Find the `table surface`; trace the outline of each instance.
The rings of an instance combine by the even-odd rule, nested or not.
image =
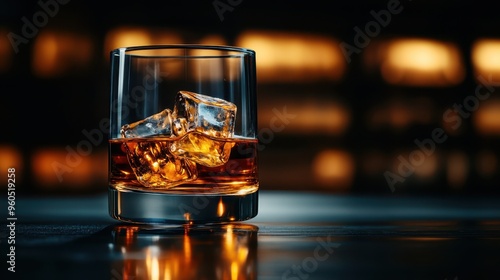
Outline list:
[[[341,195],[303,192],[261,191],[259,199],[259,215],[253,219],[242,223],[191,227],[176,226],[154,227],[125,224],[112,220],[107,213],[107,198],[105,194],[85,197],[16,197],[15,231],[3,226],[0,238],[3,275],[1,279],[257,279],[441,279],[500,279],[500,197],[491,197],[363,196]],[[11,247],[7,243],[11,234],[15,240],[15,272],[7,271]],[[1,220],[10,222],[4,212]]]

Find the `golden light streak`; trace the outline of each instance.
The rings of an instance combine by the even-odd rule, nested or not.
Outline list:
[[[152,262],[152,266],[150,272],[151,270],[151,280],[158,280],[160,279],[160,275],[158,259],[157,257],[153,257]]]
[[[145,267],[146,267],[146,271],[149,272],[151,271],[152,263],[152,258],[151,253],[148,247],[145,252],[146,254],[144,261]]]
[[[136,27],[120,27],[109,31],[105,38],[105,51],[108,56],[111,50],[122,47],[137,46],[144,45],[148,45],[152,44],[152,40],[151,35],[148,29],[144,28]]]
[[[228,225],[226,230],[225,239],[225,247],[228,252],[230,252],[234,249],[233,247],[234,243],[233,226],[234,225]]]
[[[237,256],[238,254],[237,258],[240,263],[244,263],[246,262],[248,257],[249,251],[248,247],[239,247],[238,249]]]
[[[152,235],[147,232],[141,236],[142,228],[132,227],[119,226],[115,228],[116,236],[114,250],[121,248],[123,259],[119,260],[117,266],[123,272],[122,279],[197,279],[201,277],[209,279],[255,279],[255,265],[256,249],[253,245],[256,240],[256,227],[249,225],[224,225],[216,229],[207,231],[203,228],[201,233],[197,227],[192,230],[186,226],[184,233],[178,234],[167,230],[165,235]],[[179,241],[184,243],[179,247]],[[212,237],[207,240],[208,234]]]
[[[34,152],[31,157],[31,166],[33,177],[39,185],[45,188],[58,188],[71,186],[73,188],[83,188],[92,186],[96,182],[102,182],[107,180],[107,173],[100,171],[96,172],[96,166],[103,167],[103,163],[107,163],[107,153],[96,152],[86,156],[81,156],[76,154],[70,154],[65,148],[43,148]]]
[[[252,30],[241,33],[237,40],[237,45],[246,48],[252,49],[256,51],[257,73],[259,82],[308,82],[321,80],[336,81],[340,80],[343,76],[345,71],[346,65],[345,59],[339,47],[339,42],[331,37],[318,35],[312,35],[303,33],[277,32]]]
[[[189,212],[185,212],[187,213],[183,213],[185,214],[183,215],[185,220],[189,222],[191,222],[191,216]]]
[[[151,45],[170,44],[182,44],[183,40],[181,36],[174,31],[165,29],[149,28],[137,26],[120,26],[109,31],[105,36],[104,49],[104,54],[106,59],[109,59],[110,51],[117,48],[125,47]]]
[[[183,39],[177,32],[166,29],[150,28],[135,26],[120,26],[109,31],[105,36],[104,49],[104,55],[107,62],[109,60],[111,51],[117,48],[128,47],[151,45],[168,45],[183,44]],[[170,48],[172,49],[141,50],[130,52],[130,54],[137,55],[153,55],[175,57],[160,62],[154,66],[159,73],[169,79],[173,79],[181,77],[183,74],[183,65],[181,60],[176,57],[182,54],[182,50]],[[146,65],[147,61],[144,62]]]
[[[232,280],[236,280],[238,279],[239,269],[239,265],[236,261],[232,261],[234,262],[231,262],[231,278]]]
[[[275,100],[269,99],[269,101],[262,104],[259,108],[259,117],[258,121],[260,127],[281,127],[283,124],[283,130],[279,133],[304,134],[313,134],[342,135],[349,126],[351,118],[351,113],[349,108],[342,103],[331,100],[323,100],[319,102],[316,100],[297,100],[293,99],[281,100]],[[277,122],[276,109],[281,112],[284,110],[289,114],[293,115],[286,124]],[[287,104],[285,108],[282,104]]]
[[[191,260],[192,256],[192,252],[190,236],[187,234],[185,234],[184,237],[183,241],[184,249],[184,258],[186,263],[189,263]]]
[[[224,215],[225,211],[225,207],[221,197],[218,203],[218,208],[217,213],[218,217],[222,217]]]
[[[170,266],[166,265],[165,264],[164,274],[163,272],[164,278],[164,280],[175,280],[172,277],[172,275],[174,275],[170,268]]]
[[[475,73],[476,76],[481,75],[487,79],[483,79],[488,83],[488,81],[498,81],[500,78],[500,39],[479,39],[473,43],[471,54],[472,52],[472,57],[471,57]]]
[[[163,279],[163,278],[160,271],[160,263],[161,249],[156,245],[150,245],[152,246],[148,246],[145,250],[145,262],[148,274],[148,279],[152,280],[156,280]]]
[[[461,57],[461,53],[456,44],[436,40],[420,38],[403,38],[373,43],[367,52],[365,60],[368,67],[378,66],[384,80],[390,84],[412,86],[449,86],[456,85],[463,81],[465,74],[465,68]]]
[[[33,176],[38,184],[46,188],[56,188],[60,185],[71,185],[74,187],[81,187],[91,183],[91,177],[92,163],[89,157],[81,157],[81,161],[76,164],[71,165],[66,164],[67,151],[63,149],[45,149],[34,152],[32,156],[32,170]],[[56,170],[60,170],[61,177],[58,177]]]

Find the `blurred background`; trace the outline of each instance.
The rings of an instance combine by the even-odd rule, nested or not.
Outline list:
[[[16,190],[27,195],[104,193],[107,189],[107,127],[109,100],[109,51],[117,47],[150,44],[206,44],[231,45],[253,49],[257,52],[259,136],[259,169],[261,190],[306,190],[345,194],[408,194],[499,195],[500,85],[500,18],[493,5],[485,1],[378,0],[374,1],[261,1],[240,0],[105,2],[101,1],[61,0],[24,1],[2,0],[0,4],[0,114],[3,128],[0,134],[0,167],[3,175],[10,166],[16,168]]]

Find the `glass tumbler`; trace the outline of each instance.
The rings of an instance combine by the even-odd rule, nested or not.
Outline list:
[[[257,120],[255,52],[249,49],[227,46],[193,45],[154,45],[118,48],[111,52],[109,163],[109,213],[115,219],[126,222],[152,224],[188,224],[215,223],[247,220],[257,215],[259,183],[257,169]]]

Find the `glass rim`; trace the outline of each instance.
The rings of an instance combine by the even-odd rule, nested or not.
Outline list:
[[[175,50],[205,50],[227,52],[232,52],[240,54],[243,56],[246,55],[255,56],[255,51],[251,49],[241,47],[226,45],[219,45],[197,44],[159,44],[155,45],[139,45],[116,48],[110,51],[111,56],[119,56],[125,54],[125,55],[141,57],[191,57],[225,57],[229,54],[215,54],[191,55],[193,54],[185,55],[179,55],[175,54],[169,55],[161,55],[152,53],[151,55],[141,54],[133,54],[133,52],[148,51]]]

